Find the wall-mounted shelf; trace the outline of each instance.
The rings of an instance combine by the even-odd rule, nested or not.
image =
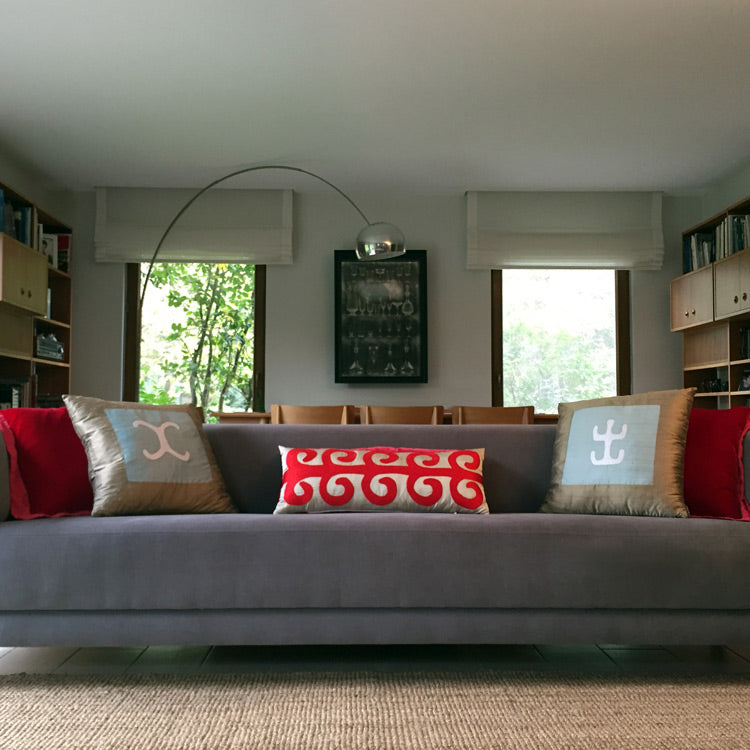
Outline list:
[[[0,408],[11,406],[56,406],[62,403],[61,396],[70,390],[71,292],[70,256],[73,230],[6,185],[0,182]]]
[[[683,231],[683,272],[688,273],[722,260],[750,247],[750,196],[733,204],[697,225]]]
[[[696,270],[690,271],[670,282],[671,310],[671,329],[683,333],[683,386],[697,388],[696,405],[705,408],[725,408],[750,405],[750,249],[745,249],[750,239],[750,198],[746,198],[698,225],[683,232],[684,266],[690,269],[697,257],[704,264]],[[695,255],[698,241],[709,243],[711,247],[702,255]],[[742,382],[747,371],[747,382]]]

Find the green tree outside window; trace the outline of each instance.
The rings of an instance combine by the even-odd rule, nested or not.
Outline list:
[[[255,274],[253,264],[160,263],[154,265],[142,315],[140,398],[142,402],[160,404],[192,402],[208,411],[248,411],[252,402]]]

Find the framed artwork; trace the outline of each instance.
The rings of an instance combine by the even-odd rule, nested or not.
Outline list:
[[[426,250],[410,250],[395,259],[379,261],[358,261],[353,250],[335,250],[334,254],[335,276],[335,382],[340,383],[427,383],[427,317]]]

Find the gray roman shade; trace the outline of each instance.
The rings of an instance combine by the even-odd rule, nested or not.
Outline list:
[[[224,262],[266,264],[292,264],[292,245],[293,225],[292,216],[293,190],[279,190],[213,189],[200,196],[174,226],[160,250],[159,260],[181,262]],[[95,255],[97,261],[128,262],[148,262],[166,228],[185,203],[198,192],[192,189],[125,188],[97,188],[96,195]]]
[[[466,194],[467,216],[467,269],[546,268],[660,269],[662,265],[664,250],[662,222],[662,194],[657,192],[504,192],[470,191]]]

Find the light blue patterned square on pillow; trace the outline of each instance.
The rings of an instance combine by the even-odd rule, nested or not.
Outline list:
[[[655,451],[660,409],[659,405],[607,405],[576,410],[572,417],[561,484],[566,485],[648,485],[653,483]]]
[[[123,453],[127,479],[132,482],[197,483],[212,481],[211,468],[200,435],[190,415],[183,411],[118,408],[105,410]]]

